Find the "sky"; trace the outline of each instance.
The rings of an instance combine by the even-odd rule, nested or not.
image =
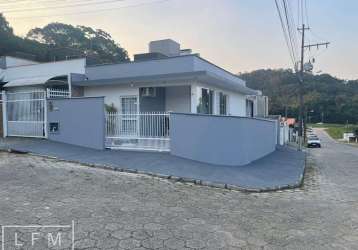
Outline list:
[[[44,1],[14,0],[10,5],[8,0],[0,0],[0,7],[16,33],[23,36],[31,29],[37,27],[42,27],[51,22],[61,22],[76,25],[83,25],[102,29],[110,33],[116,42],[126,49],[131,57],[135,54],[147,52],[149,41],[170,38],[180,43],[183,49],[189,48],[206,59],[234,73],[246,72],[258,69],[277,68],[293,68],[284,38],[274,0],[111,0],[61,0]],[[324,41],[332,42],[326,50],[323,46],[318,52],[315,48],[307,52],[307,58],[311,55],[317,55],[313,71],[317,73],[328,73],[344,79],[358,79],[358,16],[356,12],[358,8],[358,0],[307,0],[308,22],[311,30],[307,32],[307,43],[314,43]],[[63,6],[73,4],[72,8],[51,8],[51,6]],[[96,1],[104,3],[84,6],[83,2],[92,3]],[[295,10],[297,0],[290,0]],[[15,11],[33,8],[24,12]]]

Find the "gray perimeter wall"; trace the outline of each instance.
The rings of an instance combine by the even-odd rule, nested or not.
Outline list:
[[[47,101],[48,111],[48,131],[50,128],[50,123],[55,122],[59,122],[59,131],[54,133],[50,131],[48,133],[48,139],[51,140],[75,145],[104,150],[105,132],[104,97],[90,97],[88,98],[82,98],[50,99]]]
[[[236,166],[245,165],[275,151],[277,138],[276,122],[270,120],[229,116],[217,116],[207,115],[189,114],[171,113],[170,119],[170,124],[171,154],[182,157],[202,162],[214,164]]]

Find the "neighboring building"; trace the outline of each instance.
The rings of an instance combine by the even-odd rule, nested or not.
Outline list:
[[[10,92],[18,92],[41,91],[48,88],[59,89],[67,89],[71,93],[71,81],[79,76],[83,76],[85,72],[86,62],[85,58],[80,59],[52,62],[44,63],[40,63],[28,60],[5,56],[6,57],[0,57],[0,80],[3,84],[3,88]]]
[[[344,132],[343,134],[343,138],[342,140],[346,142],[357,142],[357,136],[356,138],[355,133],[351,132]]]

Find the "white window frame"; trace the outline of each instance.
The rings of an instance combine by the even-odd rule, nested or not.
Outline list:
[[[230,107],[229,103],[230,104],[229,100],[230,96],[229,93],[228,93],[224,91],[217,91],[216,94],[216,106],[215,104],[216,108],[216,114],[219,115],[228,115],[230,114],[229,105]],[[225,114],[221,114],[221,109],[220,94],[226,96],[226,101],[225,106],[226,104],[226,110]]]
[[[139,114],[140,109],[140,105],[139,101],[140,99],[138,95],[124,95],[119,97],[120,101],[119,113],[123,114],[127,114],[125,113],[123,113],[122,105],[123,105],[122,101],[123,99],[136,98],[136,103],[137,107],[136,114]]]

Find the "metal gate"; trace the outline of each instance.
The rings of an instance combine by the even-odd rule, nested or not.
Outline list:
[[[126,114],[116,113],[106,113],[106,147],[114,149],[130,149],[145,150],[166,151],[170,151],[169,124],[169,113],[152,112],[150,113]]]
[[[3,110],[2,99],[2,95],[0,95],[0,137],[3,137]]]
[[[32,137],[43,138],[47,138],[46,117],[46,96],[45,91],[35,91],[33,92],[14,92],[16,93],[3,92],[4,120],[4,130],[5,136]]]

